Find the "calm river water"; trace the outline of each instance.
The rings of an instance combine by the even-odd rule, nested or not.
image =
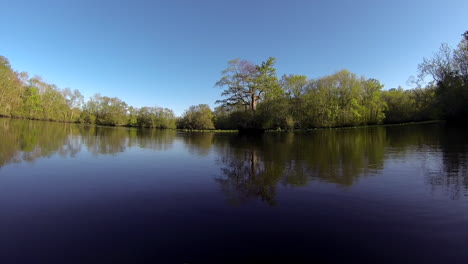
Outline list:
[[[228,133],[186,133],[164,130],[98,127],[1,118],[0,123],[0,263],[176,263],[239,262],[272,263],[318,262],[427,263],[468,263],[468,131],[439,124],[315,131],[307,133],[268,133],[260,137],[242,137]]]

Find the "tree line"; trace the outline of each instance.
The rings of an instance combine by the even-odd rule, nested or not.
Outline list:
[[[174,113],[171,109],[158,107],[147,107],[135,108],[128,105],[122,100],[116,97],[109,97],[96,94],[85,102],[84,97],[79,90],[72,90],[68,88],[62,89],[53,84],[47,83],[38,76],[31,77],[25,72],[17,72],[13,70],[8,60],[4,57],[0,56],[0,116],[40,120],[94,124],[110,126],[126,126],[160,128],[176,128],[176,117]]]
[[[418,76],[412,80],[416,87],[412,89],[394,88],[383,91],[383,86],[378,80],[357,75],[347,70],[342,70],[330,75],[315,79],[311,79],[303,75],[291,74],[278,77],[275,68],[276,59],[272,57],[257,65],[247,61],[236,59],[229,62],[216,86],[223,89],[221,95],[223,99],[216,102],[220,105],[212,111],[208,105],[204,104],[190,106],[181,117],[176,117],[172,109],[157,107],[146,107],[136,108],[128,105],[119,98],[95,95],[85,102],[82,94],[78,90],[60,89],[55,85],[47,83],[37,76],[30,78],[27,73],[14,71],[6,58],[0,55],[0,116],[115,126],[198,129],[241,129],[246,128],[269,129],[302,129],[367,125],[387,123],[398,123],[442,119],[465,122],[468,117],[468,30],[456,48],[451,48],[445,43],[432,58],[424,60],[418,67]]]
[[[400,123],[441,119],[464,122],[468,119],[468,31],[462,35],[463,37],[457,48],[453,49],[444,44],[432,59],[425,59],[418,67],[418,76],[411,81],[417,86],[412,89],[394,88],[383,91],[383,85],[376,79],[361,77],[344,69],[331,75],[311,80],[307,76],[291,74],[278,78],[274,67],[275,59],[270,58],[258,66],[244,60],[233,60],[228,62],[228,66],[216,85],[223,88],[224,99],[218,101],[221,105],[214,110],[215,127],[227,129],[243,128],[278,129],[301,129],[366,125],[389,123]],[[429,75],[429,82],[425,82]]]
[[[222,105],[215,109],[215,127],[224,129],[247,128],[274,129],[301,129],[339,127],[432,120],[441,118],[437,101],[437,87],[432,84],[426,87],[406,90],[400,87],[387,90],[383,90],[383,85],[376,79],[361,77],[347,70],[342,70],[330,75],[315,79],[310,79],[306,76],[290,74],[278,78],[274,75],[269,76],[268,84],[263,83],[263,79],[258,80],[246,67],[252,67],[249,62],[235,60],[230,62],[229,69],[217,84],[225,88],[223,94],[228,98],[218,101]],[[267,60],[274,63],[274,57]]]

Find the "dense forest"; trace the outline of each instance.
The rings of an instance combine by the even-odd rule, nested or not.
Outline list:
[[[30,77],[27,73],[14,71],[7,58],[0,56],[0,116],[30,119],[118,126],[162,128],[207,129],[241,129],[246,128],[269,129],[302,129],[351,126],[390,123],[398,123],[442,119],[452,121],[465,122],[468,117],[468,31],[466,31],[457,47],[453,49],[444,43],[438,52],[430,59],[425,59],[418,67],[418,75],[412,80],[416,87],[412,89],[394,88],[383,91],[383,86],[378,80],[357,75],[347,70],[341,70],[331,75],[311,80],[307,76],[291,74],[278,77],[275,68],[275,58],[270,57],[259,65],[243,60],[236,59],[229,62],[216,86],[223,89],[221,95],[223,99],[216,102],[220,105],[212,111],[207,104],[190,106],[181,117],[176,117],[171,109],[156,107],[146,107],[136,108],[128,105],[120,98],[95,95],[85,102],[83,95],[77,90],[61,89],[44,81],[38,76]]]

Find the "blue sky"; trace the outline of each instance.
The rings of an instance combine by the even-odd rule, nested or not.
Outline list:
[[[213,87],[230,59],[239,58],[259,63],[270,56],[277,57],[277,75],[293,73],[315,78],[330,74],[342,69],[347,69],[357,74],[378,79],[388,88],[406,85],[409,76],[416,74],[418,63],[438,50],[442,42],[454,46],[460,41],[462,33],[468,29],[468,0],[424,1],[420,0],[366,1],[273,1],[253,0],[223,1],[219,0],[125,1],[86,1],[0,0],[0,55],[8,57],[14,69],[42,76],[44,80],[64,88],[78,89],[87,97],[96,93],[121,99],[133,106],[161,106],[171,108],[179,115],[191,105],[206,103],[213,107],[216,100],[220,98],[221,89]]]

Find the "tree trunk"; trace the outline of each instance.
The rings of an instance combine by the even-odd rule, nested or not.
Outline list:
[[[251,110],[255,112],[257,107],[257,103],[258,97],[253,94],[251,97]]]

